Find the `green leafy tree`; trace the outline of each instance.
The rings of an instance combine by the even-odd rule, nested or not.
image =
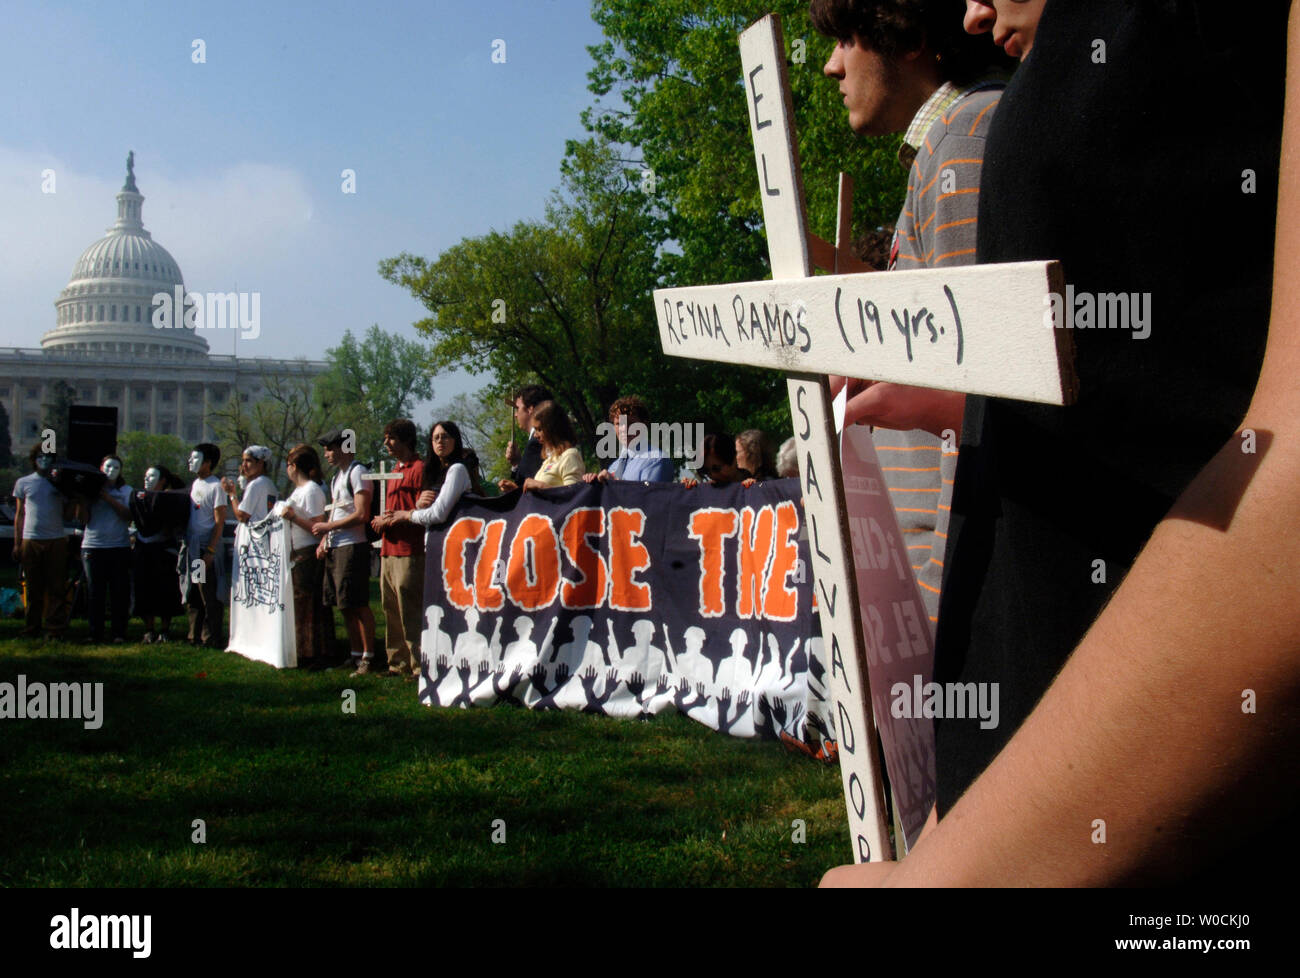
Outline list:
[[[122,476],[127,484],[138,489],[143,486],[145,473],[149,467],[161,464],[183,480],[188,480],[187,462],[191,447],[176,435],[158,434],[136,431],[120,432],[117,441],[117,452],[122,460]]]
[[[552,198],[544,221],[519,222],[511,230],[463,240],[432,262],[407,253],[380,263],[383,277],[411,291],[434,315],[415,325],[433,340],[431,356],[438,368],[465,368],[472,372],[494,371],[499,382],[486,393],[491,399],[504,398],[512,388],[534,380],[550,388],[573,417],[587,448],[593,447],[609,404],[621,394],[640,393],[658,419],[726,425],[773,414],[773,404],[783,399],[784,380],[771,372],[727,368],[663,355],[650,294],[659,283],[658,246],[666,231],[654,197],[644,190],[637,171],[622,164],[612,147],[598,139],[570,145],[562,173],[562,185]],[[494,457],[507,436],[508,415],[489,439]],[[499,471],[496,458],[482,458],[491,471]]]
[[[327,428],[325,409],[317,398],[318,380],[310,375],[263,372],[260,377],[261,390],[257,401],[245,404],[238,395],[231,396],[226,403],[212,411],[211,419],[217,443],[222,453],[221,471],[234,474],[237,470],[237,461],[246,447],[253,444],[264,445],[271,450],[273,457],[266,474],[283,490],[288,485],[283,466],[290,450],[301,441],[310,443]]]
[[[670,284],[699,284],[760,278],[768,273],[767,253],[737,36],[747,25],[770,11],[781,14],[796,128],[811,230],[827,239],[834,239],[838,172],[847,172],[855,181],[854,226],[858,236],[895,220],[905,191],[905,175],[897,162],[898,137],[864,140],[851,133],[836,83],[821,74],[833,43],[812,29],[806,0],[613,0],[595,0],[592,12],[606,39],[589,49],[595,62],[588,79],[598,102],[583,114],[588,128],[621,145],[652,175],[673,247],[665,253],[661,271]]]
[[[61,457],[66,455],[68,445],[70,408],[76,402],[76,390],[69,384],[61,379],[53,382],[47,390],[47,400],[43,403],[44,415],[41,428],[54,430],[56,451]]]
[[[412,417],[415,402],[432,397],[432,378],[428,352],[422,344],[384,331],[373,324],[360,341],[347,330],[338,346],[327,349],[326,355],[331,367],[316,380],[316,402],[321,412],[321,429],[334,426],[353,429],[357,438],[357,456],[364,461],[378,461],[386,457],[382,445],[382,429],[389,420]]]

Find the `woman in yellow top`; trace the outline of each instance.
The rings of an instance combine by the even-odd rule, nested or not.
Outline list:
[[[562,409],[554,401],[546,401],[536,407],[533,416],[533,427],[541,442],[544,462],[535,477],[526,479],[523,485],[524,490],[560,487],[574,484],[582,480],[585,469],[583,458],[576,445],[577,437],[570,421]]]

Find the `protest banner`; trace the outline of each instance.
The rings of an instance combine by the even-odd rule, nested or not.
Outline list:
[[[790,738],[823,757],[833,736],[814,620],[797,480],[785,479],[752,485],[686,487],[673,483],[596,482],[496,499],[463,498],[449,520],[427,532],[420,700],[428,705],[467,706],[506,701],[536,709],[563,708],[630,718],[675,709],[734,736]]]
[[[230,636],[227,650],[278,668],[293,668],[297,664],[294,627],[293,589],[290,574],[290,548],[289,525],[278,516],[272,514],[257,522],[240,522],[236,529],[230,607]]]

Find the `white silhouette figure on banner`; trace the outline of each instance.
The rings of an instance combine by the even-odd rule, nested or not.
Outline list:
[[[732,655],[718,666],[718,685],[727,686],[733,690],[750,688],[753,676],[750,666],[744,654],[748,641],[748,635],[744,629],[738,627],[733,630],[729,638],[732,651]]]
[[[557,618],[551,618],[548,630],[540,648],[530,639],[535,626],[531,618],[525,615],[520,615],[514,619],[513,626],[517,638],[505,646],[501,662],[503,668],[509,673],[517,667],[524,673],[530,672],[541,656],[550,645],[558,622]]]
[[[500,651],[500,634],[502,623],[500,616],[496,620],[493,634],[490,640],[481,635],[477,630],[481,617],[477,609],[472,606],[465,611],[466,630],[455,639],[454,658],[458,662],[463,659],[475,666],[481,662],[487,662],[491,668],[495,666],[494,650]]]
[[[572,640],[559,646],[553,655],[558,661],[569,665],[569,675],[578,675],[589,667],[603,670],[610,664],[605,661],[605,655],[597,643],[589,640],[593,622],[589,616],[579,614],[570,621]]]
[[[672,670],[676,677],[687,679],[692,685],[706,681],[712,682],[713,672],[712,663],[702,653],[706,633],[699,626],[689,626],[684,633],[685,650],[679,655],[675,655],[666,624],[664,630],[666,653],[666,660],[674,661]]]

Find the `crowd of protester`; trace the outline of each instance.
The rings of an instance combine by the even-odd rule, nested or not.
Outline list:
[[[303,669],[347,668],[354,674],[381,674],[415,680],[420,668],[426,528],[445,522],[464,494],[485,495],[480,462],[455,423],[445,419],[432,425],[425,456],[420,457],[417,427],[411,419],[393,419],[383,428],[383,445],[392,469],[376,474],[356,458],[342,428],[289,450],[280,481],[290,489],[282,499],[269,447],[249,444],[240,455],[238,479],[220,475],[221,449],[212,443],[196,444],[188,457],[189,485],[161,464],[149,468],[139,489],[124,483],[121,458],[113,454],[101,460],[102,486],[94,499],[60,492],[49,478],[54,459],[32,448],[32,473],[18,480],[14,556],[22,566],[27,592],[26,636],[62,637],[69,616],[67,519],[83,524],[80,557],[89,628],[88,643],[125,643],[131,615],[143,620],[146,645],[180,640],[213,648],[225,648],[224,613],[233,574],[227,523],[258,523],[273,514],[288,522],[296,659]],[[515,423],[528,437],[511,439],[504,454],[511,473],[496,484],[497,492],[534,492],[589,482],[677,482],[677,462],[661,448],[632,434],[651,428],[650,412],[640,396],[622,396],[609,406],[608,419],[617,431],[619,454],[589,473],[573,420],[544,386],[520,387],[512,400]],[[680,481],[686,486],[745,484],[777,476],[777,457],[766,433],[750,429],[737,436],[715,431],[703,436],[701,462]],[[379,548],[379,592],[386,627],[383,649],[378,644],[370,594],[373,549]],[[335,649],[334,608],[343,619],[347,651]],[[793,475],[793,439],[783,447],[784,471]],[[172,634],[172,619],[186,616],[185,635]]]

